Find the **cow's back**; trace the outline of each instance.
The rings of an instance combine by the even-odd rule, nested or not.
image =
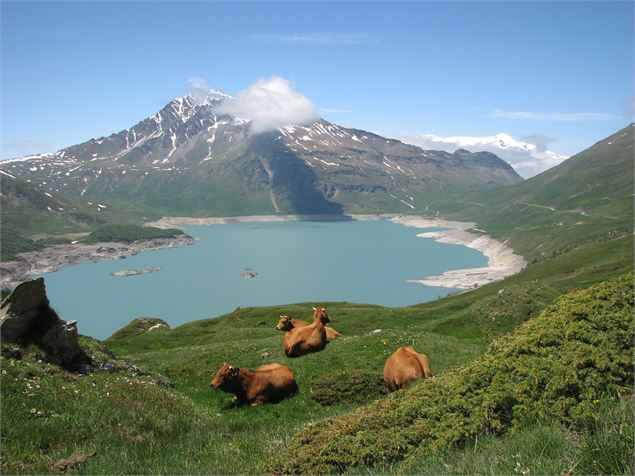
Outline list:
[[[288,367],[275,363],[261,366],[254,370],[253,375],[248,391],[248,397],[252,400],[258,400],[262,402],[277,402],[293,394],[297,390],[297,386],[293,372]]]
[[[291,318],[291,322],[294,328],[300,327],[304,327],[310,325],[310,323],[306,321],[298,319],[293,318],[292,320]]]
[[[394,391],[403,388],[413,381],[427,377],[433,376],[429,368],[426,355],[419,354],[411,347],[401,347],[390,356],[385,363],[384,372],[384,380],[390,391]]]
[[[327,341],[327,335],[324,325],[313,325],[301,327],[297,327],[286,333],[284,337],[283,342],[285,353],[288,357],[297,357],[308,353],[320,351],[325,348]]]

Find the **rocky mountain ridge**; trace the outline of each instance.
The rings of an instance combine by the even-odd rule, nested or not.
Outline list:
[[[204,99],[189,95],[172,100],[156,114],[123,131],[66,148],[51,154],[41,154],[3,161],[0,167],[5,172],[25,180],[47,193],[103,205],[137,209],[156,214],[180,214],[192,216],[217,216],[276,213],[409,212],[413,211],[426,212],[426,206],[443,197],[522,181],[509,164],[490,153],[424,151],[420,148],[364,131],[342,127],[321,119],[309,125],[289,125],[272,132],[251,134],[249,120],[232,115],[218,113],[217,106],[230,97],[211,89]]]

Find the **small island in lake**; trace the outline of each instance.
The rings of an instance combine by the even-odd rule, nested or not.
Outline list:
[[[245,279],[250,279],[255,277],[259,274],[256,272],[255,272],[250,268],[245,268],[245,269],[241,274],[241,276]]]
[[[161,269],[157,267],[152,267],[147,269],[130,269],[126,270],[114,271],[110,273],[113,276],[131,276],[157,272]]]

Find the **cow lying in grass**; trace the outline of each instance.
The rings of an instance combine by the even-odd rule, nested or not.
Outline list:
[[[318,352],[324,349],[328,341],[325,326],[330,320],[325,308],[314,308],[313,323],[308,325],[294,328],[285,334],[283,340],[283,346],[285,354],[289,357],[297,357],[314,352]]]
[[[435,376],[430,368],[427,356],[416,352],[413,348],[409,347],[401,347],[390,356],[385,363],[384,372],[384,379],[388,389],[392,392],[405,387],[413,381],[425,378],[431,378]]]
[[[277,325],[276,324],[276,329],[281,331],[288,332],[297,327],[309,326],[309,323],[303,320],[292,318],[286,315],[281,315]],[[325,327],[328,342],[342,336],[343,335],[331,327]]]
[[[297,390],[297,386],[293,372],[289,368],[276,363],[263,365],[253,370],[235,367],[225,362],[211,383],[211,387],[225,392],[234,394],[239,405],[249,404],[255,406],[265,403],[275,403],[293,395]]]

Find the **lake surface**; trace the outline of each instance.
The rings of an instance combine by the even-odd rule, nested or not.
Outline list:
[[[70,266],[44,276],[50,302],[64,320],[77,320],[80,333],[104,339],[136,317],[161,317],[173,327],[190,321],[219,316],[240,307],[306,302],[317,304],[328,301],[343,301],[398,306],[405,306],[432,300],[450,293],[452,289],[431,287],[405,282],[455,269],[485,266],[488,260],[479,252],[460,245],[444,244],[415,236],[423,229],[411,228],[385,221],[353,221],[349,222],[260,222],[184,227],[185,232],[199,240],[195,245],[146,252],[124,259]],[[127,277],[112,277],[110,272],[134,268],[145,269],[159,266],[159,272]],[[246,267],[259,274],[254,278],[246,279],[241,276]]]

